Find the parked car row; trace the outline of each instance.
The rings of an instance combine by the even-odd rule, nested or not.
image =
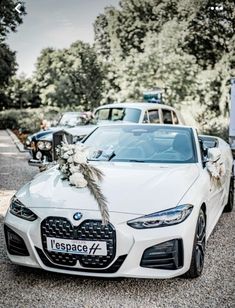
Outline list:
[[[99,125],[102,125],[106,123],[118,123],[122,122],[127,123],[175,124],[173,125],[184,124],[184,120],[178,111],[171,107],[166,105],[140,102],[141,103],[130,103],[110,104],[102,106],[96,109],[94,113],[94,117],[87,122],[84,116],[84,113],[80,112],[66,112],[61,118],[56,127],[53,127],[45,131],[41,131],[30,136],[26,141],[26,145],[29,150],[32,157],[29,161],[29,164],[35,166],[42,168],[46,163],[51,162],[56,158],[56,154],[55,149],[61,142],[66,140],[70,143],[74,143],[80,141]]]

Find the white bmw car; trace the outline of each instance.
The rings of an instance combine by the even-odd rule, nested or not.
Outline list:
[[[90,148],[89,164],[97,167],[105,174],[100,188],[107,199],[110,217],[108,225],[102,224],[100,212],[94,199],[87,188],[78,188],[70,185],[69,181],[61,179],[61,173],[56,166],[37,176],[18,191],[12,199],[4,224],[5,237],[8,255],[11,261],[16,264],[62,273],[91,276],[110,277],[169,278],[184,275],[189,278],[199,277],[203,268],[206,242],[223,211],[231,211],[233,207],[233,160],[229,145],[220,138],[214,137],[199,136],[194,128],[183,126],[136,124],[123,125],[104,126],[99,127],[84,139],[84,144]]]

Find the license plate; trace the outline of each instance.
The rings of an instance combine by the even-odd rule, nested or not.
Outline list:
[[[102,241],[90,241],[78,240],[62,239],[50,237],[47,237],[47,247],[48,251],[50,251],[66,253],[81,255],[95,255],[106,256],[107,254],[107,243]]]

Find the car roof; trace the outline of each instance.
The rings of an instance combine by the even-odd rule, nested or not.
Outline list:
[[[115,103],[103,105],[97,108],[95,111],[105,108],[138,108],[143,110],[154,109],[162,108],[171,110],[176,111],[173,107],[167,105],[155,103],[139,102],[126,102],[122,103]]]

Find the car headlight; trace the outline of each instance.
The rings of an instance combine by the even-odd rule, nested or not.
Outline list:
[[[18,217],[29,221],[33,221],[37,219],[37,215],[32,212],[31,210],[26,207],[15,197],[13,197],[11,201],[10,208],[10,213]]]
[[[44,148],[44,142],[42,141],[38,141],[37,143],[37,147],[41,150],[45,149]]]
[[[38,149],[43,150],[50,150],[52,147],[52,143],[49,141],[38,141],[37,144]]]
[[[27,138],[25,142],[26,145],[29,146],[30,146],[31,141],[29,141],[31,140]]]
[[[127,224],[132,227],[136,229],[142,229],[153,228],[169,226],[181,223],[182,222],[189,216],[193,208],[193,205],[189,204],[185,204],[187,205],[182,205],[162,211],[157,212],[149,215],[143,216],[139,218],[128,221]]]
[[[48,150],[49,150],[53,147],[52,146],[51,142],[47,141],[44,142],[44,147]]]

